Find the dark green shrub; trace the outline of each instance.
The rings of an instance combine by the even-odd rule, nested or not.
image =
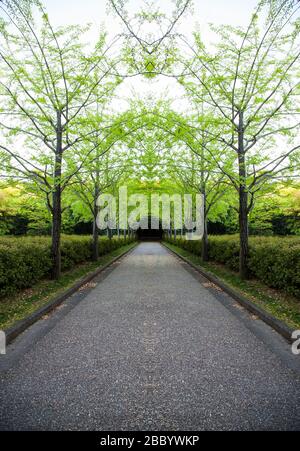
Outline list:
[[[238,272],[239,266],[239,240],[237,236],[211,236],[209,239],[209,256],[211,260],[224,264],[231,269]]]
[[[39,240],[33,243],[31,239],[27,240],[28,239],[23,240],[20,238],[5,242],[1,240],[0,245],[0,295],[10,294],[19,289],[29,288],[35,283],[49,273],[51,267],[50,250],[49,242],[46,241],[42,242]]]
[[[24,237],[20,238],[8,237],[0,237],[0,297],[13,293],[19,290],[29,288],[42,279],[50,276],[51,266],[51,241],[49,237]],[[91,260],[92,256],[92,241],[91,237],[85,236],[64,236],[62,238],[61,250],[62,256],[62,271],[69,270],[79,264]],[[134,242],[135,238],[123,238],[110,240],[105,238],[99,240],[99,249],[100,257],[125,245]]]
[[[267,285],[273,288],[281,289],[292,295],[300,296],[300,241],[298,238],[298,244],[295,239],[273,238],[265,240],[259,239],[250,239],[250,248],[249,267],[252,274]]]
[[[62,241],[61,247],[62,265],[63,272],[72,268],[78,264],[85,262],[91,259],[92,253],[91,247],[92,241],[90,237],[80,236],[63,236]]]
[[[251,237],[249,245],[249,268],[252,276],[260,280],[270,287],[282,290],[295,296],[300,296],[300,237]],[[238,271],[239,267],[239,235],[221,236],[209,236],[209,257],[212,261],[223,264],[234,271]],[[199,256],[201,247],[201,242],[197,241],[187,241],[181,238],[176,240],[167,237],[165,240],[190,252]]]

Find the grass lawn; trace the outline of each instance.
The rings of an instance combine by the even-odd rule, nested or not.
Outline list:
[[[168,247],[174,250],[181,255],[186,258],[194,264],[215,275],[233,289],[241,294],[254,303],[258,305],[278,319],[284,322],[293,329],[300,329],[300,300],[281,291],[269,288],[264,284],[256,279],[252,279],[248,281],[243,281],[239,278],[238,274],[232,271],[223,265],[218,264],[213,262],[203,263],[200,258],[187,251],[168,243],[163,243]]]
[[[135,246],[135,242],[116,250],[100,258],[98,262],[88,262],[78,266],[70,271],[64,273],[59,281],[47,280],[43,280],[36,284],[33,288],[27,289],[11,296],[0,299],[0,329],[7,329],[16,323],[16,322],[25,318],[61,293],[68,289],[81,278],[96,270],[98,268],[107,264],[127,250],[129,250]]]

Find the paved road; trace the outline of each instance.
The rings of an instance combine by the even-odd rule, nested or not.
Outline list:
[[[0,383],[0,430],[6,430],[147,430],[207,430],[300,429],[300,386],[299,357],[293,357],[286,342],[267,326],[240,308],[227,295],[218,291],[157,243],[144,243],[99,279],[97,286],[90,286],[70,299],[62,309],[35,325],[21,336],[9,349],[8,356],[0,359],[1,378]]]

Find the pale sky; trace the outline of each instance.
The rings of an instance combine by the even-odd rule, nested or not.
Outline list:
[[[90,22],[95,23],[106,22],[110,29],[114,21],[112,17],[107,16],[106,0],[44,0],[43,2],[55,24],[76,23],[83,23]],[[257,0],[194,0],[194,10],[193,17],[201,23],[213,22],[219,24],[224,23],[236,25],[246,25],[249,21],[251,13],[257,4]],[[131,0],[129,3],[131,8],[137,10],[144,3],[140,0]],[[164,0],[164,8],[170,11],[172,10],[172,4],[169,0]],[[190,29],[191,19],[183,21],[187,29]],[[162,4],[156,0],[158,4]]]

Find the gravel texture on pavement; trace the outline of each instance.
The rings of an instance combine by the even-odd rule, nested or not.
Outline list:
[[[0,356],[0,430],[93,430],[101,431],[258,430],[300,430],[300,356],[293,356],[289,344],[268,326],[239,307],[232,299],[202,278],[158,243],[142,243],[131,253],[87,287],[77,293],[55,312],[37,323],[20,336],[8,349],[7,356]]]

